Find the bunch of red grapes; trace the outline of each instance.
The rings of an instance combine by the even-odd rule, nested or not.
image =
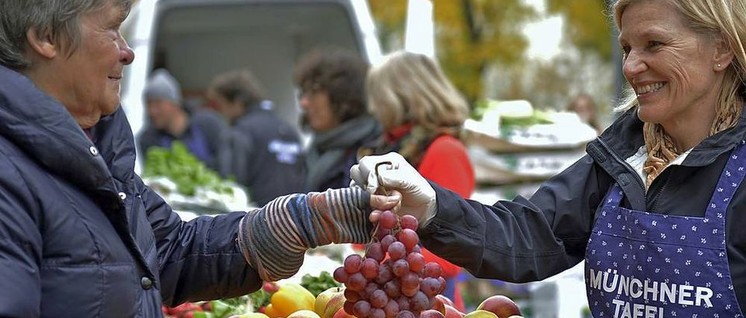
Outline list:
[[[417,219],[410,215],[400,217],[388,210],[382,212],[370,243],[366,245],[365,255],[352,254],[345,259],[342,267],[337,268],[333,274],[334,279],[346,286],[344,294],[346,299],[344,306],[345,312],[359,318],[416,318],[423,311],[433,308],[436,295],[442,293],[446,286],[445,279],[441,276],[442,270],[439,264],[432,262],[426,263],[419,245],[419,238],[416,232],[418,225]]]

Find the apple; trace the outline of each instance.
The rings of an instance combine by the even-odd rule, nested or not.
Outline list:
[[[445,318],[444,314],[441,312],[437,310],[433,309],[429,309],[421,312],[419,317],[422,318]]]
[[[435,297],[438,300],[442,302],[447,305],[449,305],[453,307],[455,307],[455,305],[452,300],[445,296],[441,294],[436,294]]]
[[[445,306],[444,304],[445,312],[445,318],[462,318],[466,315],[465,314],[454,307],[447,304]]]
[[[316,298],[314,305],[314,311],[322,318],[331,318],[337,310],[343,306],[345,301],[344,293],[345,287],[331,287],[324,291],[319,294]]]
[[[487,298],[480,303],[477,308],[479,310],[485,310],[493,313],[499,317],[508,317],[516,315],[520,316],[521,314],[520,310],[517,304],[512,300],[508,297],[503,295],[495,295]]]
[[[485,310],[478,309],[467,314],[463,317],[465,318],[501,318],[494,313],[486,310]]]
[[[303,309],[294,312],[287,316],[287,318],[321,318],[318,314],[313,311],[307,309]]]
[[[341,308],[339,308],[334,314],[332,318],[357,318],[354,316],[349,314],[345,311],[343,307]]]
[[[256,312],[252,313],[246,313],[238,315],[234,315],[228,317],[230,318],[270,318],[266,315],[261,313],[257,313]]]

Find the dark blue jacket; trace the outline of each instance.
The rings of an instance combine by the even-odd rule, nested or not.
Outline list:
[[[255,271],[246,264],[235,242],[238,222],[245,213],[235,213],[183,222],[159,196],[146,186],[134,172],[135,148],[130,127],[121,109],[101,120],[90,132],[90,140],[61,104],[36,88],[30,80],[20,74],[0,66],[0,317],[161,317],[161,303],[173,305],[189,300],[211,299],[241,295],[259,288],[260,281]]]
[[[279,196],[303,191],[303,182],[305,178],[304,163],[300,137],[295,129],[281,118],[268,109],[264,109],[259,105],[254,105],[249,108],[246,113],[235,122],[220,154],[220,173],[229,178],[235,178],[236,182],[247,188],[249,196],[253,204],[257,206],[262,206]]]

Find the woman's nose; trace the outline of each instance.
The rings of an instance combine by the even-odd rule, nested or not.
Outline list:
[[[646,63],[641,57],[641,56],[634,51],[630,51],[627,55],[623,62],[623,72],[625,76],[628,80],[632,79],[635,76],[643,72],[648,68]]]
[[[134,61],[135,55],[134,51],[132,49],[127,43],[124,39],[122,39],[119,47],[120,49],[120,60],[124,65],[128,65],[132,63]]]

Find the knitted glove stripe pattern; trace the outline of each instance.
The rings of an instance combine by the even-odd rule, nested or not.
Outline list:
[[[369,203],[369,194],[360,188],[331,189],[321,193],[295,194],[280,197],[270,202],[262,208],[248,212],[240,224],[238,243],[247,262],[256,269],[264,281],[273,281],[289,277],[296,273],[302,264],[304,254],[306,249],[332,243],[365,243],[370,237],[370,233],[373,227],[368,218],[370,212]]]

